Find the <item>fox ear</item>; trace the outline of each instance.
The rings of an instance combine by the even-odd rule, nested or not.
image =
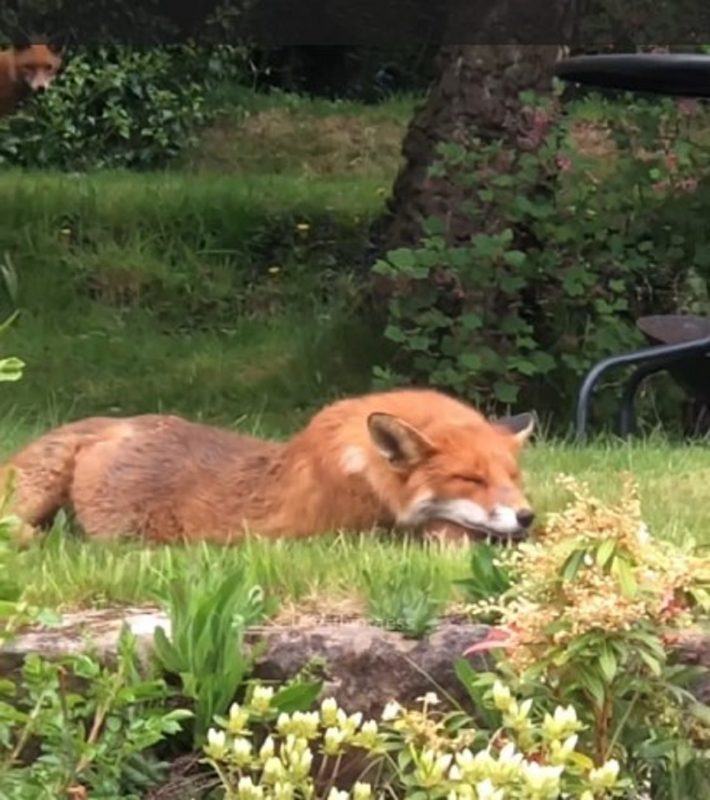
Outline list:
[[[434,445],[426,436],[408,423],[395,416],[384,413],[373,413],[368,416],[367,424],[370,436],[379,451],[395,469],[402,469],[415,464],[434,450]]]
[[[522,445],[529,439],[533,432],[535,427],[535,416],[531,413],[523,413],[509,417],[504,417],[495,421],[495,424],[504,428],[512,434],[518,442]]]

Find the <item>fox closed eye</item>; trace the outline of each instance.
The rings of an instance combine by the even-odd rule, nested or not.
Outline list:
[[[454,475],[453,478],[466,482],[473,483],[480,486],[486,486],[487,482],[484,478],[480,476],[468,475]]]

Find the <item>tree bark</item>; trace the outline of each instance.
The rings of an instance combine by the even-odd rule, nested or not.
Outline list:
[[[436,159],[438,144],[452,142],[468,148],[474,136],[483,141],[502,140],[512,147],[534,147],[538,138],[538,120],[526,110],[518,95],[525,90],[545,92],[551,89],[554,66],[562,51],[559,46],[506,45],[447,46],[439,52],[439,80],[412,119],[403,143],[404,165],[397,176],[382,224],[383,234],[381,241],[384,249],[415,245],[422,233],[422,224],[428,216],[443,220],[451,243],[467,240],[475,232],[470,216],[461,211],[462,188],[446,177],[432,178],[428,171]]]

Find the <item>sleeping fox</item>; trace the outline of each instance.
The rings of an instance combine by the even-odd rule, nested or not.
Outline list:
[[[376,528],[425,529],[442,525],[502,538],[525,538],[534,516],[521,487],[518,452],[533,430],[533,416],[526,414],[493,423],[472,408],[437,391],[406,389],[342,399],[317,412],[303,430],[286,442],[265,441],[166,415],[147,415],[128,418],[90,418],[57,427],[29,444],[0,469],[0,478],[14,480],[13,511],[32,528],[48,524],[60,508],[70,508],[88,536],[108,538],[129,535],[160,542],[207,540],[228,543],[249,531],[268,537],[299,537],[339,530],[361,531]]]

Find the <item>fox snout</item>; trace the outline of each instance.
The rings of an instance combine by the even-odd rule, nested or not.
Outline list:
[[[40,73],[38,72],[26,77],[26,83],[28,87],[32,92],[41,93],[47,90],[52,82],[54,77],[54,74],[44,73]]]
[[[518,509],[505,505],[497,505],[490,509],[485,508],[477,502],[466,499],[440,499],[426,497],[419,500],[406,516],[406,522],[419,525],[437,521],[453,523],[463,528],[496,538],[521,540],[527,537],[535,517],[533,510],[526,505]]]

